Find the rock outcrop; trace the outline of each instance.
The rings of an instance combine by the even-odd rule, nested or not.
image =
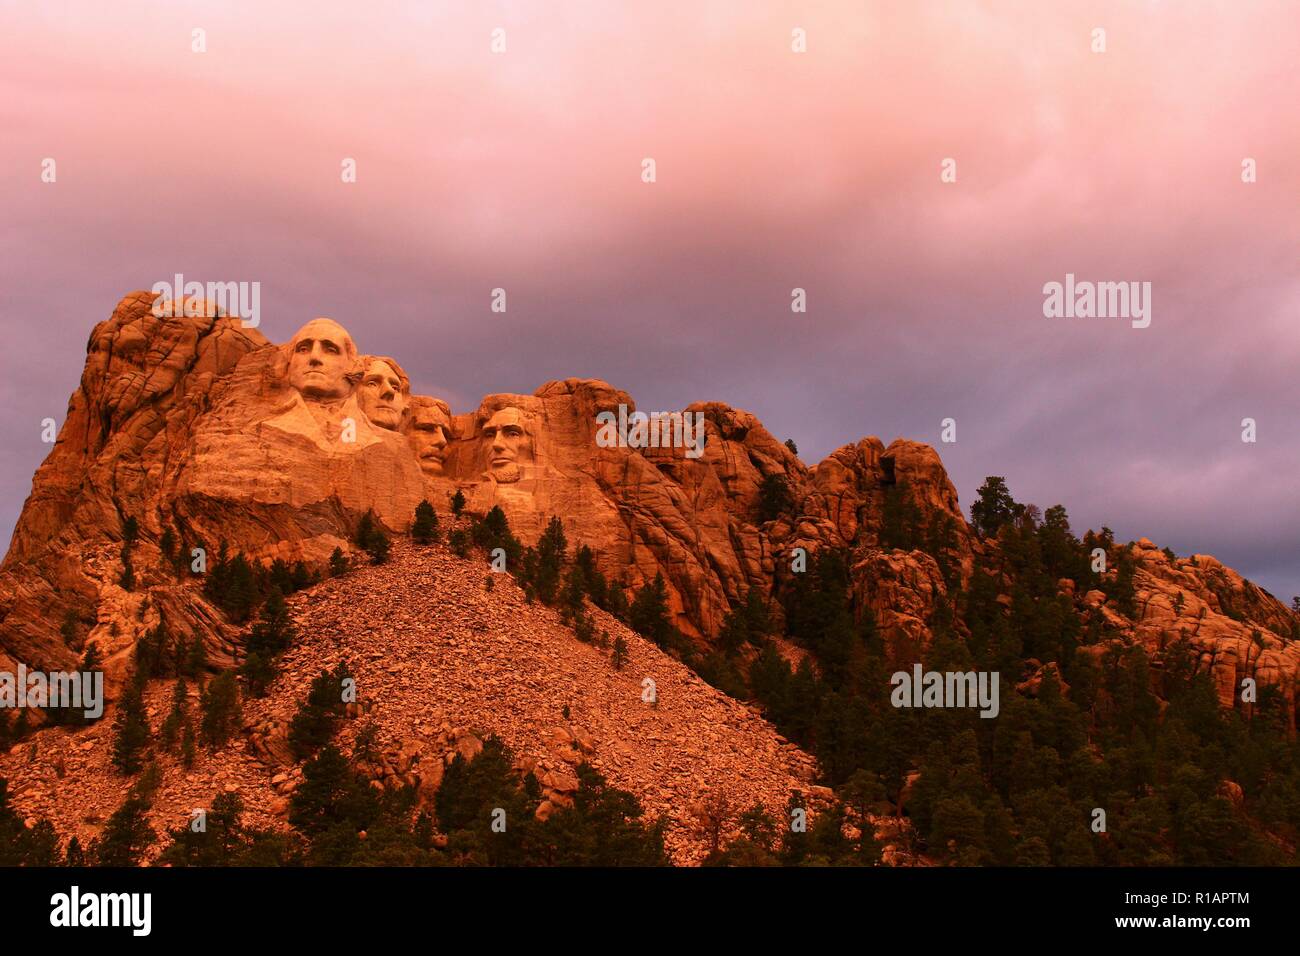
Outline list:
[[[608,650],[579,642],[554,610],[529,602],[509,575],[495,575],[488,591],[484,566],[456,558],[444,547],[415,548],[399,542],[389,564],[362,567],[288,599],[299,637],[281,660],[281,673],[266,698],[244,701],[241,734],[224,749],[200,748],[196,764],[187,770],[175,754],[159,753],[160,781],[149,816],[157,831],[182,825],[223,790],[240,793],[249,824],[286,828],[288,799],[303,776],[288,747],[287,728],[317,674],[344,662],[355,678],[358,697],[336,740],[343,751],[351,751],[360,725],[376,727],[375,756],[361,764],[379,788],[411,784],[426,801],[436,792],[443,770],[457,752],[472,758],[488,735],[498,735],[516,752],[519,770],[536,774],[551,807],[565,805],[578,782],[573,767],[586,760],[611,782],[637,796],[648,817],[667,820],[666,843],[675,863],[698,863],[709,847],[690,810],[703,796],[722,798],[733,810],[728,838],[736,836],[739,812],[759,802],[778,817],[793,790],[808,795],[810,809],[819,806],[813,759],[781,737],[756,711],[710,687],[686,667],[603,612],[592,611],[597,627],[628,642],[627,663],[615,670]],[[0,776],[10,780],[10,797],[20,814],[47,817],[65,839],[77,834],[83,843],[97,835],[132,784],[111,767],[111,718],[84,729],[45,728],[0,756]],[[155,734],[170,706],[172,681],[154,681],[145,699]],[[643,681],[656,684],[655,704],[646,702]]]
[[[222,540],[262,564],[277,558],[321,568],[336,548],[349,553],[359,521],[368,512],[390,532],[406,532],[422,498],[444,513],[458,490],[477,514],[500,505],[518,538],[531,545],[552,516],[562,520],[571,546],[590,545],[605,576],[634,589],[663,574],[676,627],[703,646],[717,634],[726,614],[754,589],[780,614],[774,597],[793,585],[793,556],[833,547],[848,556],[856,610],[874,615],[886,640],[925,648],[934,608],[970,581],[976,561],[996,560],[998,544],[973,535],[936,451],[915,441],[862,438],[809,469],[752,415],[717,402],[697,403],[664,419],[671,441],[608,441],[605,422],[637,417],[632,397],[602,381],[571,379],[546,383],[530,395],[489,394],[475,411],[456,415],[437,397],[414,396],[398,359],[366,354],[339,323],[317,318],[280,346],[200,302],[162,310],[151,293],[128,294],[90,336],[85,370],[53,450],[39,470],[0,571],[0,664],[71,668],[88,642],[99,649],[112,679],[140,634],[165,619],[173,630],[203,635],[211,661],[230,661],[242,635],[206,602],[192,575],[177,575],[163,548],[214,552]],[[1094,593],[1070,594],[1080,614],[1101,614],[1113,639],[1142,642],[1156,652],[1181,633],[1189,635],[1227,702],[1245,675],[1282,688],[1294,707],[1296,614],[1206,555],[1173,563],[1144,540],[1137,545],[1138,612],[1130,620]],[[703,429],[703,444],[691,440],[694,422]],[[139,533],[124,551],[130,521]]]

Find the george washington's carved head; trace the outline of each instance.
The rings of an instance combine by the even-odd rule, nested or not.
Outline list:
[[[345,397],[350,393],[357,371],[358,358],[355,346],[350,336],[342,326],[328,318],[317,318],[301,327],[288,344],[287,381],[309,401],[325,401]]]

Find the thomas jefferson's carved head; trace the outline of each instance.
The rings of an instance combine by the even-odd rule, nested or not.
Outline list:
[[[407,435],[422,471],[428,476],[442,476],[448,444],[451,438],[450,411],[444,402],[425,396],[413,396],[410,401],[410,416]]]
[[[362,409],[373,424],[391,430],[399,430],[410,396],[410,383],[405,373],[392,358],[367,356],[363,360],[363,375],[358,390],[358,400]]]
[[[522,465],[532,460],[532,441],[526,426],[526,418],[523,410],[515,406],[509,406],[500,409],[491,414],[482,426],[480,437],[482,453],[486,460],[487,472],[499,483],[510,483],[519,481],[523,474]]]
[[[324,401],[346,397],[351,390],[357,363],[357,351],[349,334],[337,323],[327,318],[317,318],[304,325],[294,336],[289,345],[287,381],[309,401]]]

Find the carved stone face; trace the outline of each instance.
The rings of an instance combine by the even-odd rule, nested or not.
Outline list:
[[[432,404],[412,403],[408,439],[415,452],[420,467],[424,474],[431,476],[442,476],[450,434],[450,425],[440,408]]]
[[[337,323],[329,319],[319,318],[307,323],[294,336],[289,345],[288,382],[308,400],[321,401],[345,397],[352,387],[347,377],[356,361],[356,349],[348,333]]]
[[[487,462],[487,470],[494,479],[502,483],[518,482],[522,476],[521,463],[531,459],[531,441],[524,427],[524,415],[518,407],[509,407],[498,410],[490,417],[481,432],[481,440]]]
[[[366,369],[358,391],[358,400],[363,410],[372,423],[385,429],[398,430],[408,400],[398,373],[388,362],[376,359]]]

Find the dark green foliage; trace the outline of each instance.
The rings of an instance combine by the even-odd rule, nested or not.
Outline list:
[[[121,552],[121,557],[123,565],[123,569],[118,582],[121,587],[127,591],[133,591],[135,584],[135,576],[130,551],[129,545],[124,545]]]
[[[493,865],[523,865],[535,848],[536,832],[539,826],[533,814],[540,791],[533,779],[531,795],[512,767],[512,753],[497,737],[487,737],[482,750],[471,762],[458,753],[446,771],[436,797],[437,820],[442,831],[458,838],[449,842],[449,848],[465,862],[478,862]],[[493,830],[493,823],[504,821],[505,832]]]
[[[915,503],[905,484],[900,482],[884,486],[880,539],[882,547],[907,551],[920,547],[923,542],[925,525],[921,511]]]
[[[437,514],[430,503],[426,500],[422,500],[415,510],[415,515],[411,530],[411,534],[414,541],[419,544],[426,545],[435,543],[439,540],[440,534]]]
[[[191,720],[186,720],[182,723],[181,738],[181,757],[183,766],[187,769],[193,767],[197,754],[196,735]]]
[[[355,537],[355,543],[368,553],[373,564],[381,564],[387,561],[391,545],[390,541],[371,511],[367,511],[360,520]]]
[[[300,759],[313,753],[332,738],[345,709],[345,694],[352,676],[346,665],[341,663],[331,672],[323,671],[313,680],[307,699],[300,707],[291,722],[289,733],[289,741],[294,754]]]
[[[58,837],[48,820],[41,819],[34,828],[28,829],[24,824],[23,818],[14,810],[9,801],[8,782],[5,778],[0,778],[0,866],[54,866],[60,862]]]
[[[223,670],[207,683],[201,697],[201,735],[204,742],[214,747],[220,747],[226,742],[237,728],[240,711],[239,693],[234,670]]]
[[[546,865],[611,867],[622,866],[663,866],[669,863],[664,847],[662,819],[650,824],[642,823],[643,812],[639,802],[632,794],[610,786],[599,772],[584,763],[576,768],[579,784],[573,808],[552,814],[541,828],[538,841],[543,846],[540,862]]]
[[[133,516],[130,516],[125,519],[122,529],[122,535],[124,542],[129,545],[133,544],[138,540],[139,528],[137,519]]]
[[[77,836],[73,836],[69,841],[64,854],[63,865],[67,867],[84,867],[90,865],[90,858]]]
[[[339,576],[347,572],[349,566],[347,560],[340,547],[336,547],[331,554],[329,561],[329,570],[330,576],[334,577]]]
[[[1116,576],[1114,582],[1107,590],[1108,596],[1114,599],[1116,606],[1120,613],[1132,619],[1137,615],[1134,580],[1135,574],[1135,561],[1129,548],[1125,547],[1122,551],[1116,567]]]
[[[761,804],[757,803],[739,815],[738,824],[742,835],[731,842],[719,853],[713,854],[705,861],[705,865],[718,866],[777,866],[781,864],[776,852],[781,825]]]
[[[456,528],[450,533],[448,544],[453,553],[462,558],[467,558],[469,555],[471,544],[470,536],[466,530],[461,528]]]
[[[611,660],[612,666],[617,670],[621,670],[628,660],[628,647],[625,639],[621,635],[614,638]]]
[[[207,660],[205,647],[201,636],[196,633],[186,647],[185,654],[181,667],[181,675],[193,679],[201,678],[207,667]]]
[[[576,553],[572,572],[575,579],[580,582],[581,588],[594,604],[602,609],[609,610],[609,587],[605,577],[596,566],[594,551],[584,544]]]
[[[301,854],[300,840],[295,836],[249,827],[242,822],[243,802],[237,793],[223,793],[216,795],[199,831],[191,824],[183,825],[167,833],[172,842],[160,855],[159,864],[175,866],[274,866],[294,865]]]
[[[789,449],[792,454],[798,455],[798,451],[797,446],[793,439],[785,439],[784,445]]]
[[[1012,497],[1006,485],[1005,478],[1000,476],[989,476],[977,492],[977,500],[971,504],[971,523],[974,530],[982,537],[995,537],[1002,526],[1016,518],[1019,507]]]
[[[128,680],[119,703],[113,725],[112,763],[119,773],[129,776],[138,772],[142,765],[143,755],[151,738],[143,701],[143,691],[144,681],[134,674],[132,679]]]
[[[535,820],[535,810],[540,800],[540,787],[531,775],[521,779],[512,768],[513,754],[498,738],[488,737],[480,754],[469,762],[458,754],[446,771],[435,801],[439,826],[449,836],[448,849],[454,862],[496,865],[647,866],[666,864],[661,823],[643,823],[641,805],[632,795],[612,787],[592,768],[584,764],[577,768],[579,783],[572,809],[556,809],[544,824]]]
[[[770,620],[768,611],[761,594],[757,588],[750,588],[742,605],[729,611],[719,634],[719,642],[722,649],[728,656],[733,655],[747,644],[760,645],[770,630]]]
[[[385,810],[380,798],[333,744],[329,744],[303,766],[303,781],[290,798],[289,822],[311,841],[305,861],[312,865],[345,865],[363,860],[358,859],[366,849],[359,835],[361,831],[370,832]]]
[[[457,489],[450,502],[453,516],[459,518],[465,508],[466,500],[461,490]]]
[[[273,585],[259,615],[259,619],[252,628],[246,646],[247,655],[239,672],[247,681],[251,693],[255,696],[264,696],[267,687],[277,674],[276,659],[288,647],[297,635],[282,594],[278,585]]]
[[[661,647],[667,647],[674,631],[669,615],[666,584],[661,573],[657,573],[654,581],[638,590],[628,613],[628,621],[633,630],[653,641]]]
[[[567,541],[562,524],[558,518],[553,517],[538,540],[537,546],[523,551],[520,565],[509,564],[510,569],[518,567],[517,576],[522,584],[529,588],[536,599],[547,605],[554,605],[560,596],[560,585],[567,552]],[[581,603],[582,584],[579,579],[576,592],[570,591],[568,603],[571,607]]]
[[[254,571],[246,557],[240,552],[231,557],[226,542],[222,541],[215,561],[209,565],[204,585],[204,594],[226,613],[233,622],[242,623],[248,619],[257,603],[258,595]]]
[[[786,478],[782,474],[775,473],[764,476],[759,491],[759,521],[769,521],[793,511],[795,503]]]
[[[161,621],[155,628],[145,631],[138,640],[133,650],[133,659],[135,679],[143,683],[154,678],[174,674],[176,670],[172,642]]]
[[[148,823],[147,814],[151,804],[133,791],[126,798],[121,806],[110,816],[100,837],[93,842],[87,854],[95,865],[109,867],[129,867],[139,865],[146,850],[156,841],[156,833]]]
[[[1133,613],[1134,560],[1107,529],[1075,539],[1064,508],[1055,505],[1044,514],[1002,498],[996,482],[980,510],[986,534],[997,534],[999,546],[978,559],[967,587],[955,586],[951,600],[936,602],[929,622],[934,641],[924,651],[895,635],[886,648],[865,609],[854,608],[846,561],[834,553],[818,554],[807,573],[795,576],[782,596],[789,639],[812,657],[793,668],[772,643],[764,643],[748,668],[749,690],[784,734],[813,751],[853,822],[874,802],[898,803],[906,779],[917,773],[905,807],[919,838],[914,850],[941,863],[977,865],[1229,865],[1285,862],[1300,833],[1300,749],[1287,734],[1288,715],[1279,694],[1262,692],[1256,708],[1223,709],[1187,640],[1170,639],[1156,668],[1141,646],[1112,645],[1100,614],[1082,615],[1056,582],[1068,577],[1080,588],[1104,587],[1118,607]],[[897,708],[889,701],[889,675],[918,661],[931,670],[999,672],[1002,710],[997,720],[982,720],[974,710]],[[843,859],[833,827],[785,835],[775,849],[763,839],[735,841],[719,858],[760,865],[775,855],[788,865]],[[1115,555],[1115,572],[1102,580],[1091,568],[1092,547]],[[1236,806],[1219,792],[1224,779],[1240,784],[1246,799]],[[1105,808],[1109,830],[1104,838],[1091,830],[1093,808]],[[1036,672],[1036,697],[1013,692],[1010,685]],[[735,647],[740,628],[729,620],[721,644]],[[1077,652],[1084,645],[1107,647],[1099,659]]]
[[[505,554],[507,571],[515,572],[520,566],[524,551],[523,546],[511,532],[505,513],[499,506],[494,506],[482,519],[472,518],[469,535],[473,545],[483,550],[489,557],[493,557],[493,552],[500,548]]]
[[[625,581],[621,580],[609,586],[607,593],[607,602],[605,609],[619,620],[627,621],[630,611],[630,606],[626,596],[627,585]]]
[[[164,720],[160,732],[161,742],[164,748],[169,751],[174,751],[179,744],[182,733],[188,721],[188,695],[187,686],[183,678],[177,680],[174,689],[171,709]]]

